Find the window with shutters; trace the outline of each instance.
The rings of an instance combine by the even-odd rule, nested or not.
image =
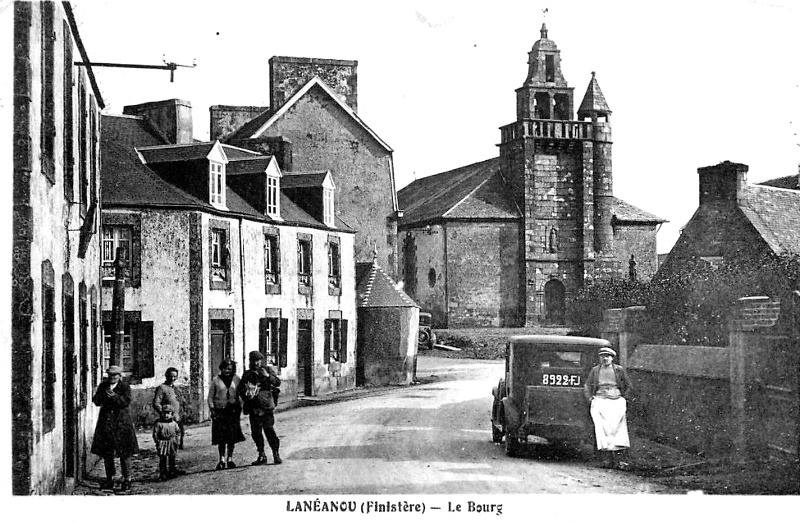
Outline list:
[[[300,293],[307,293],[312,288],[312,243],[310,235],[304,235],[298,239],[298,280]]]
[[[53,268],[49,261],[44,261],[42,265],[42,328],[43,342],[42,365],[42,412],[43,432],[47,433],[53,430],[55,426],[55,385],[56,379],[55,356],[55,325],[56,321],[55,300],[55,277]]]
[[[208,258],[210,285],[210,290],[231,290],[230,228],[230,224],[225,221],[211,219],[209,225],[209,249]]]
[[[347,327],[348,321],[344,319],[326,319],[324,322],[324,363],[329,365],[332,361],[343,363],[347,361]]]
[[[41,94],[41,166],[42,172],[51,183],[55,183],[55,141],[56,137],[55,116],[55,47],[56,35],[54,21],[54,2],[41,2],[41,32],[42,40],[41,51],[42,55],[41,80],[42,89]]]
[[[115,277],[115,269],[114,264],[118,253],[122,255],[122,259],[125,263],[127,268],[129,269],[131,247],[132,243],[132,227],[124,225],[112,225],[103,227],[102,232],[101,267],[101,275],[104,280],[109,280],[113,281]]]
[[[270,294],[279,294],[281,279],[280,244],[277,229],[273,230],[271,229],[264,234],[264,243],[265,293]]]
[[[88,331],[89,327],[88,316],[88,311],[87,292],[85,283],[81,282],[79,286],[79,345],[80,349],[78,355],[78,371],[80,372],[79,381],[80,385],[79,392],[79,408],[84,409],[87,403],[88,377],[89,373],[87,353],[88,345]]]
[[[329,295],[341,295],[341,267],[340,244],[339,238],[334,236],[329,236],[328,241],[328,291]]]
[[[63,173],[64,193],[65,199],[69,202],[73,201],[74,165],[74,122],[73,85],[73,53],[71,33],[67,21],[63,21],[64,72],[63,99],[64,114],[63,131]]]
[[[126,265],[124,269],[125,283],[126,287],[139,287],[141,283],[141,216],[135,213],[113,212],[103,212],[102,217],[101,240],[101,274],[103,286],[113,286],[115,274],[113,265],[118,247],[123,247],[126,253],[124,258]]]
[[[125,323],[122,349],[121,353],[123,376],[129,383],[141,383],[144,378],[154,377],[153,334],[153,321],[141,321],[141,312],[133,312],[125,312]],[[103,369],[107,368],[110,364],[114,364],[111,360],[111,346],[114,333],[114,326],[112,313],[108,311],[103,311]]]

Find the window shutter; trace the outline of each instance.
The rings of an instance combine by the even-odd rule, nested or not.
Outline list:
[[[135,359],[137,364],[137,377],[140,379],[154,377],[153,330],[153,321],[142,321],[137,324],[136,341],[136,355]]]
[[[281,272],[281,265],[280,242],[280,236],[275,236],[273,243],[274,244],[273,255],[273,269],[275,273],[279,276]],[[279,278],[276,282],[280,282]]]
[[[268,319],[264,318],[259,318],[259,344],[258,346],[259,352],[266,356],[267,352],[268,352],[267,339]]]
[[[282,367],[287,367],[288,363],[287,358],[288,349],[287,351],[288,339],[288,318],[280,318],[279,337],[279,354],[278,352],[279,366]]]
[[[330,364],[331,337],[331,331],[332,327],[331,320],[327,319],[324,322],[324,364]]]
[[[348,324],[348,320],[342,318],[341,322],[340,333],[341,341],[340,356],[340,360],[342,363],[347,362],[347,356]]]

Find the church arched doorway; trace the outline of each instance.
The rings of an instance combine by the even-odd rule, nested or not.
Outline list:
[[[559,280],[551,280],[546,283],[544,288],[545,306],[545,319],[548,324],[564,324],[565,316],[565,291],[564,286]]]

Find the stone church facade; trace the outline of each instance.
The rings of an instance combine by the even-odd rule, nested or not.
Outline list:
[[[593,73],[575,120],[573,91],[562,74],[560,51],[542,26],[540,38],[529,53],[529,70],[524,84],[516,90],[517,121],[501,127],[499,157],[415,181],[397,194],[404,215],[398,226],[405,288],[424,310],[430,310],[438,327],[515,326],[564,323],[569,298],[590,281],[626,277],[648,278],[657,270],[656,231],[663,220],[613,197],[611,111]]]

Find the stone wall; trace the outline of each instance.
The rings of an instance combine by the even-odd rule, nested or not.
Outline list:
[[[658,269],[656,230],[656,225],[616,224],[614,228],[614,244],[616,260],[620,267],[623,279],[628,277],[629,264],[631,255],[635,255],[637,280],[644,281],[650,280]]]
[[[209,139],[213,141],[218,139],[223,140],[226,136],[239,128],[245,123],[267,110],[270,107],[258,106],[242,106],[220,105],[214,105],[209,108],[210,126]]]
[[[467,223],[449,222],[444,230],[447,249],[446,269],[448,328],[484,326],[517,326],[520,321],[520,276],[518,260],[519,230],[517,223]]]
[[[270,79],[270,106],[273,110],[277,110],[310,80],[316,76],[320,77],[350,108],[357,112],[357,61],[313,58],[306,58],[275,56],[269,59]]]
[[[400,257],[406,261],[400,264],[404,271],[400,278],[404,283],[404,290],[420,307],[420,311],[430,313],[435,328],[447,328],[449,319],[448,308],[446,304],[446,295],[445,238],[444,228],[440,225],[435,225],[428,229],[418,229],[405,231],[400,237],[399,242],[401,250]]]

